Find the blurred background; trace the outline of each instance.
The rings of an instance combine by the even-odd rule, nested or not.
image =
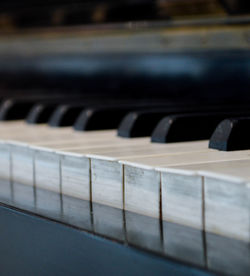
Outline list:
[[[0,4],[0,89],[7,91],[10,96],[14,90],[21,94],[30,93],[35,94],[34,89],[42,89],[51,92],[60,90],[66,93],[86,93],[100,97],[139,98],[184,99],[198,102],[210,100],[243,101],[250,98],[248,94],[250,67],[249,55],[250,39],[250,2],[241,0],[124,0],[120,1],[106,0],[73,0],[22,1],[2,0]]]

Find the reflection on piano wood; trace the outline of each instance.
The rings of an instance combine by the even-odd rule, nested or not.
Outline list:
[[[64,194],[59,194],[50,190],[45,190],[35,187],[33,192],[26,196],[27,192],[29,186],[16,182],[12,191],[12,196],[8,198],[2,194],[2,190],[6,187],[6,182],[0,180],[0,202],[8,200],[8,205],[49,218],[104,237],[131,246],[150,251],[159,255],[189,264],[212,272],[230,275],[248,275],[250,267],[250,256],[249,243],[242,241],[214,234],[194,228],[150,217],[108,206],[88,201],[75,197]],[[36,203],[36,197],[39,194],[43,209],[39,208]],[[61,199],[56,204],[52,204],[57,197]]]

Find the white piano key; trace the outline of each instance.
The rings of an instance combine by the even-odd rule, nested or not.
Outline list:
[[[162,219],[171,222],[178,223],[199,229],[203,230],[203,178],[193,171],[189,171],[169,169],[160,169],[161,175],[162,214]]]
[[[36,198],[36,204],[37,212],[55,219],[61,218],[61,183],[60,156],[52,150],[42,148],[34,147],[32,148],[35,152],[35,159],[34,163],[35,167],[35,176]]]
[[[250,181],[250,160],[237,160],[229,161],[204,163],[193,165],[179,166],[174,168],[186,170],[196,170],[198,174],[204,178],[204,200],[203,204],[204,208],[204,226],[206,231],[246,241],[250,241],[250,204],[249,185],[246,181]]]
[[[90,200],[90,163],[90,159],[80,154],[69,153],[65,152],[58,152],[59,156],[61,160],[61,182],[62,194],[80,199],[86,200]]]
[[[134,164],[127,162],[120,162],[124,167],[124,204],[125,210],[156,218],[160,218],[160,173],[153,168],[148,166],[142,166]]]
[[[204,175],[205,203],[204,207],[205,211],[204,215],[205,217],[205,230],[209,232],[215,233],[238,239],[241,239],[246,241],[250,241],[250,202],[249,202],[246,184],[245,182],[238,181],[234,181],[227,179],[221,179],[216,176],[212,176],[208,173],[209,174],[201,173]]]
[[[33,176],[34,178],[33,161],[33,153],[30,149],[28,144],[18,142],[10,141],[9,144],[9,149],[11,156],[11,182],[13,193],[13,203],[15,207],[24,208],[30,211],[34,211],[35,207],[34,181]]]
[[[10,147],[9,143],[4,141],[0,141],[0,175],[1,179],[10,180],[10,169],[11,171],[10,162],[10,157],[11,159],[10,152]]]
[[[122,183],[123,179],[123,173],[121,164],[119,164],[115,158],[108,158],[91,155],[87,155],[91,160],[91,173],[92,195],[92,201],[101,204],[110,206],[121,209],[123,208],[123,187]]]
[[[21,183],[30,186],[34,186],[34,158],[34,154],[33,150],[31,150],[28,144],[17,142],[11,142],[10,145],[11,156],[12,166],[12,181],[17,183]]]
[[[35,157],[34,161],[35,169],[35,183],[36,187],[41,188],[58,193],[62,192],[61,191],[60,182],[61,175],[60,174],[60,156],[54,151],[49,149],[43,148],[33,147],[30,149],[34,150]]]

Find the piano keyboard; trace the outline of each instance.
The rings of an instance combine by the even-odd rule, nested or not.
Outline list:
[[[250,20],[250,5],[241,0],[192,0],[122,1],[118,4],[111,1],[48,1],[42,2],[4,0],[0,5],[0,115],[0,214],[2,221],[0,233],[3,238],[1,269],[12,275],[12,268],[20,274],[26,274],[21,268],[32,273],[32,268],[46,267],[46,271],[76,271],[88,274],[105,274],[105,265],[112,274],[149,274],[186,274],[183,270],[175,269],[171,262],[181,261],[187,265],[189,274],[249,275],[250,265],[250,56],[249,48]],[[132,254],[117,254],[103,246],[100,237],[114,241],[111,245],[123,244],[122,248],[140,252],[137,248],[145,250],[148,257],[141,261]],[[70,230],[90,237],[81,248],[71,234],[63,237],[61,230],[58,239],[39,221]],[[37,222],[32,225],[24,223],[21,218],[28,214]],[[96,248],[92,248],[93,235],[97,235]],[[161,264],[173,268],[166,273]],[[55,250],[56,246],[47,244],[59,244],[59,255]],[[79,259],[82,266],[76,267]]]
[[[1,191],[6,194],[6,198],[10,198],[16,183],[23,184],[26,188],[26,193],[15,192],[15,196],[19,197],[23,204],[28,204],[29,195],[34,194],[36,207],[42,213],[43,209],[56,203],[58,199],[45,195],[43,191],[47,190],[59,194],[104,205],[158,219],[183,225],[232,238],[250,242],[250,150],[225,152],[209,149],[207,140],[161,144],[151,142],[149,137],[128,139],[118,137],[115,130],[104,130],[84,132],[75,131],[72,127],[54,128],[44,125],[30,125],[22,121],[0,122],[0,177],[6,181]]]

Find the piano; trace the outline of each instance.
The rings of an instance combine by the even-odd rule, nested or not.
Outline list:
[[[0,4],[0,197],[1,275],[241,275],[249,275],[250,267],[250,27],[250,4],[240,0],[155,0],[93,1],[75,0],[27,1],[3,0]]]

